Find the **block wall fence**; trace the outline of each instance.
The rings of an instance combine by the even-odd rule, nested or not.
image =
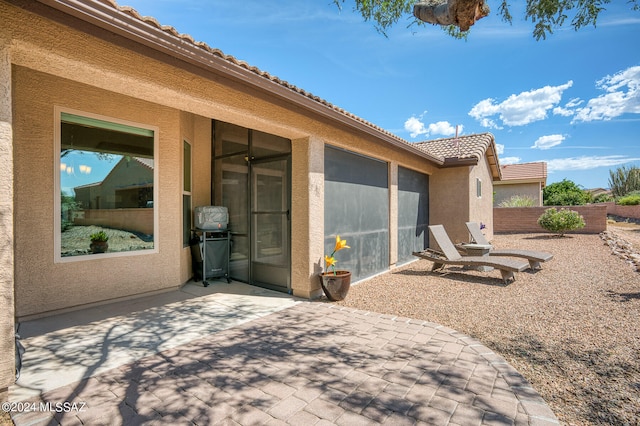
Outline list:
[[[602,203],[607,206],[607,214],[624,218],[636,219],[640,219],[640,205],[627,206],[619,205],[612,202],[608,203]]]
[[[540,227],[537,223],[538,218],[543,214],[545,210],[555,206],[546,206],[542,207],[514,207],[494,208],[494,233],[547,233],[547,231]],[[606,203],[581,206],[556,206],[557,209],[565,208],[576,211],[583,216],[586,226],[583,228],[570,233],[597,234],[606,230],[607,226],[607,220],[608,208]]]

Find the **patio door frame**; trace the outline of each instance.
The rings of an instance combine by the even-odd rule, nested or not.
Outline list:
[[[249,199],[248,207],[250,248],[249,253],[249,270],[250,284],[258,286],[291,293],[291,221],[290,217],[291,207],[291,153],[252,158],[248,159],[248,169],[249,177],[248,181]],[[282,191],[283,203],[282,210],[261,211],[257,209],[258,200],[257,195],[257,170],[261,164],[274,163],[272,162],[285,161],[284,179]],[[254,228],[258,216],[279,215],[283,217],[282,244],[284,246],[283,263],[276,265],[260,261],[256,254],[259,243],[259,230]],[[259,279],[258,275],[269,268],[274,269],[286,269],[283,278],[284,282],[278,284]]]
[[[225,198],[230,207],[234,204],[228,197],[234,197],[233,190],[226,194],[224,193],[223,174],[225,159],[244,156],[245,172],[240,171],[244,168],[237,162],[236,171],[246,175],[245,190],[246,199],[239,204],[247,204],[242,207],[236,204],[237,211],[245,211],[242,215],[246,229],[242,225],[243,231],[238,234],[230,220],[230,230],[233,248],[234,235],[238,238],[246,238],[247,250],[240,252],[246,255],[245,261],[240,258],[237,271],[234,267],[232,258],[230,272],[232,279],[291,294],[292,290],[291,279],[291,195],[292,157],[290,140],[272,135],[280,140],[289,142],[289,149],[277,152],[277,143],[271,147],[276,149],[269,152],[269,146],[263,138],[259,146],[254,147],[254,130],[236,125],[213,120],[212,131],[211,186],[211,199],[214,204],[225,205]],[[277,161],[286,161],[283,179],[283,208],[279,212],[272,208],[268,211],[257,211],[256,171],[260,166]],[[285,220],[280,230],[282,233],[280,242],[284,252],[280,253],[283,261],[277,264],[268,262],[268,256],[259,261],[256,255],[260,230],[256,228],[256,215],[276,215],[281,214]],[[235,133],[236,141],[246,140],[246,145],[238,142],[237,147],[245,145],[247,150],[232,150],[224,153],[222,146],[225,142],[226,130],[217,130],[228,126]],[[264,279],[260,280],[260,274],[268,273],[270,267],[277,279],[270,282]],[[246,138],[237,139],[238,135],[246,131]],[[216,170],[217,165],[221,166],[221,170]],[[259,131],[263,135],[268,135]]]

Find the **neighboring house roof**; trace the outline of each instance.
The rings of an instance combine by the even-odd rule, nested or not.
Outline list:
[[[154,169],[154,159],[150,158],[132,157],[134,160],[140,163],[144,166],[152,170]]]
[[[532,162],[530,163],[520,163],[501,166],[502,180],[505,183],[516,183],[512,181],[525,182],[542,182],[545,186],[547,177],[547,162]]]
[[[476,165],[483,157],[487,157],[491,169],[492,177],[496,180],[501,179],[501,172],[498,159],[494,136],[490,133],[481,133],[421,142],[414,144],[417,148],[443,159],[445,168],[460,165]]]
[[[89,183],[91,184],[86,184],[74,187],[74,190],[79,189],[93,187],[100,186],[102,183],[102,181],[98,181],[100,182]]]
[[[367,134],[399,148],[417,155],[441,167],[444,165],[444,159],[418,149],[411,143],[310,93],[272,75],[209,46],[205,43],[196,41],[189,35],[180,33],[172,26],[161,25],[156,19],[140,15],[135,9],[127,6],[120,6],[112,0],[37,0],[41,3],[96,26],[134,41],[144,46],[171,56],[187,63],[236,81],[290,102],[305,110],[319,114],[356,131]],[[50,18],[50,14],[38,8],[22,5],[34,12]]]
[[[116,164],[109,172],[102,181],[97,182],[78,186],[74,187],[74,190],[77,189],[92,187],[96,187],[102,185],[114,172],[119,164],[123,162],[129,161],[127,157],[122,157]],[[129,157],[133,160],[139,163],[143,166],[153,171],[154,169],[154,161],[153,159],[137,157]]]
[[[609,189],[603,188],[594,188],[590,189],[585,190],[590,193],[593,197],[596,197],[603,194],[611,195],[612,193],[613,192]]]

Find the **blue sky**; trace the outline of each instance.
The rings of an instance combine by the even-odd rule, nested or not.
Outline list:
[[[622,166],[640,165],[640,12],[632,11],[626,1],[615,1],[599,16],[597,28],[589,27],[576,32],[570,27],[558,29],[544,41],[535,41],[532,35],[533,24],[523,20],[522,1],[512,6],[513,24],[504,23],[497,14],[498,1],[488,0],[492,15],[477,22],[466,41],[453,39],[436,26],[408,26],[411,18],[403,19],[383,37],[354,10],[352,1],[345,1],[342,12],[329,0],[230,1],[224,0],[119,0],[121,6],[131,6],[139,12],[192,37],[316,95],[411,142],[454,136],[457,125],[460,134],[491,132],[496,136],[501,164],[548,161],[548,183],[569,179],[586,188],[608,187],[609,170]]]

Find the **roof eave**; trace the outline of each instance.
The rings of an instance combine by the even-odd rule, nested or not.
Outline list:
[[[209,48],[205,48],[203,44],[195,44],[192,39],[187,40],[150,25],[144,21],[121,11],[111,5],[98,1],[76,0],[38,0],[40,3],[155,50],[204,69],[218,74],[278,97],[308,111],[337,122],[353,130],[387,143],[425,159],[439,166],[443,164],[443,160],[411,146],[408,142],[374,127],[370,123],[323,103],[319,99],[304,91],[299,92],[279,81],[274,81],[264,75],[259,74],[257,69],[249,69],[233,63],[222,56],[222,52]]]
[[[444,159],[443,165],[440,168],[447,168],[465,166],[474,166],[478,164],[478,159],[475,157],[462,158],[456,157],[448,157]]]

